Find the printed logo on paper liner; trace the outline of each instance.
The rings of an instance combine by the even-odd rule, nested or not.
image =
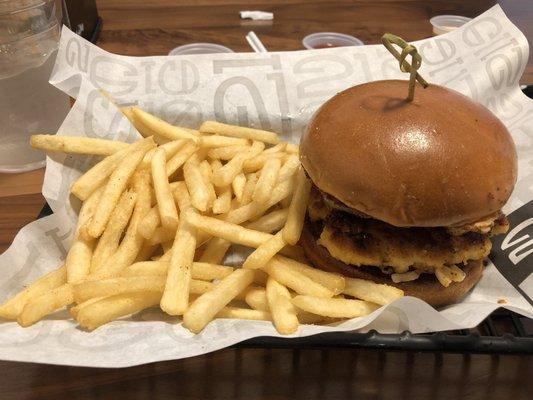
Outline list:
[[[513,286],[517,290],[533,305],[533,200],[508,215],[510,226],[509,232],[505,236],[501,235],[494,238],[490,258],[498,270]]]

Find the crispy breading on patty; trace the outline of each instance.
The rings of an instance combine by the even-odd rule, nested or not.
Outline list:
[[[331,196],[321,191],[313,185],[308,206],[308,214],[312,221],[325,220],[330,213],[334,211],[342,211],[361,218],[370,218],[369,216],[356,211],[345,206],[340,202]],[[493,236],[505,233],[509,230],[509,223],[505,215],[500,212],[494,214],[479,221],[458,226],[448,227],[444,227],[451,235],[460,236],[469,232],[473,232]]]
[[[476,260],[484,258],[489,254],[491,247],[489,235],[471,232],[458,236],[450,235],[445,228],[398,228],[374,219],[360,218],[338,211],[334,211],[329,214],[325,221],[318,243],[327,248],[331,255],[345,263],[357,266],[365,265],[381,267],[385,266],[392,267],[396,273],[405,273],[412,267],[419,272],[433,273],[435,269],[447,265],[460,264],[469,260]]]

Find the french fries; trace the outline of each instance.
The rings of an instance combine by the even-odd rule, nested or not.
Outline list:
[[[297,295],[292,299],[292,303],[297,307],[302,310],[309,312],[313,314],[336,318],[353,318],[367,315],[379,308],[379,305],[361,300],[356,300],[337,298],[323,298],[304,295]]]
[[[195,141],[198,139],[199,133],[190,133],[195,131],[193,131],[172,125],[148,113],[137,107],[132,107],[131,109],[133,116],[137,121],[162,138],[172,141],[182,139],[187,139]]]
[[[163,149],[158,149],[154,154],[151,161],[151,166],[152,180],[161,222],[164,227],[170,230],[174,230],[177,229],[178,223],[178,215],[177,210],[166,173],[166,156]]]
[[[296,310],[291,301],[291,295],[287,288],[279,283],[273,278],[269,276],[266,287],[266,294],[268,303],[272,318],[277,330],[282,334],[293,334],[298,328],[299,323]]]
[[[77,154],[100,155],[111,155],[128,147],[128,143],[117,141],[103,139],[83,137],[76,137],[53,135],[31,135],[30,144],[33,148],[53,152],[60,152]]]
[[[281,160],[273,158],[267,161],[262,169],[256,184],[253,192],[252,199],[258,203],[263,204],[267,202],[272,191],[278,179],[278,175],[281,167]]]
[[[47,315],[70,304],[74,301],[72,286],[66,283],[49,291],[28,299],[17,319],[17,322],[23,327],[31,326]]]
[[[65,265],[43,276],[34,282],[0,306],[0,317],[11,320],[17,319],[29,299],[37,297],[50,291],[66,283],[67,274]]]
[[[108,258],[112,256],[117,249],[123,232],[125,229],[130,219],[137,198],[137,194],[130,190],[126,190],[121,196],[107,226],[99,240],[92,255],[90,270],[92,272],[97,271],[100,267]]]
[[[354,278],[345,278],[345,286],[341,293],[343,293],[356,298],[381,305],[386,305],[403,296],[405,294],[402,290],[392,286],[383,284],[379,284],[366,280]]]
[[[139,150],[124,159],[110,177],[102,195],[102,200],[98,205],[92,218],[88,228],[89,235],[95,238],[100,237],[103,232],[112,212],[116,205],[122,193],[125,189],[129,180],[133,175],[136,168],[144,156],[145,151]]]
[[[311,185],[302,168],[298,173],[296,181],[296,186],[293,197],[290,204],[286,223],[283,229],[283,238],[288,244],[295,245],[299,240],[302,230],[305,217],[307,203],[311,187]]]
[[[239,153],[234,157],[226,164],[223,167],[219,168],[213,176],[213,182],[215,186],[226,186],[232,183],[236,176],[241,173],[244,162],[249,159],[256,157],[264,148],[264,143],[260,142],[254,142],[250,149]]]
[[[157,305],[161,298],[161,292],[141,292],[137,293],[128,293],[111,296],[89,304],[79,310],[77,314],[77,322],[83,327],[91,331],[102,325],[124,316],[136,313],[144,309]]]
[[[269,240],[260,245],[256,250],[251,253],[243,263],[243,268],[257,269],[262,268],[285,246],[285,242],[282,235],[283,231],[279,231],[276,235],[272,236]]]
[[[190,291],[191,271],[196,245],[196,233],[194,227],[189,224],[188,220],[185,219],[180,222],[171,252],[172,253],[167,274],[165,288],[160,305],[162,310],[171,315],[182,315],[187,308],[189,295]]]
[[[96,190],[82,206],[80,212],[78,220],[78,226],[74,235],[74,239],[72,243],[66,258],[65,265],[67,272],[67,282],[72,283],[83,279],[90,272],[91,262],[94,244],[94,239],[91,237],[86,237],[81,233],[85,225],[90,221],[101,198],[102,194],[102,190]]]
[[[183,325],[195,333],[199,332],[234,298],[253,282],[254,272],[250,270],[240,269],[233,272],[218,283],[213,289],[197,298],[189,307],[183,315]]]
[[[205,182],[198,162],[193,159],[189,159],[185,164],[183,168],[183,174],[191,200],[192,205],[198,210],[203,212],[207,211],[210,198],[208,188]]]
[[[239,225],[223,221],[210,217],[202,216],[194,212],[186,212],[185,217],[190,224],[212,236],[221,238],[233,243],[256,248],[270,239],[274,235],[245,228]]]
[[[184,326],[196,334],[215,318],[223,318],[271,321],[280,334],[296,333],[300,324],[327,323],[339,318],[363,316],[403,295],[402,291],[390,286],[348,278],[308,266],[302,247],[297,246],[305,216],[310,185],[300,165],[297,146],[280,141],[276,133],[207,121],[197,130],[172,125],[137,107],[126,107],[121,110],[144,138],[131,144],[99,139],[37,135],[32,138],[32,145],[46,150],[105,156],[72,185],[71,192],[82,201],[77,227],[64,266],[42,277],[0,306],[0,317],[17,321],[21,326],[29,326],[57,310],[68,306],[70,314],[82,328],[91,330],[119,318],[156,306],[169,315],[181,316]],[[233,244],[254,248],[241,266],[233,266],[234,258],[226,256]],[[464,274],[459,268],[439,269],[438,277],[445,282],[463,280]]]
[[[279,141],[277,134],[267,131],[237,126],[229,125],[214,121],[205,121],[200,127],[200,132],[205,133],[216,133],[232,137],[243,138],[259,141],[271,144],[277,144]]]
[[[125,149],[105,158],[90,169],[75,181],[71,188],[71,193],[84,202],[98,187],[100,187],[116,168],[122,160],[130,155],[134,152],[140,150],[145,150],[147,151],[155,146],[155,141],[151,138],[145,138],[147,139],[140,140],[130,145]]]

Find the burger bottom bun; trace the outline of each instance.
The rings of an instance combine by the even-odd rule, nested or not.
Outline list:
[[[468,262],[462,269],[466,274],[465,279],[461,282],[454,282],[447,287],[442,286],[434,275],[424,274],[414,281],[394,283],[389,276],[383,273],[377,268],[372,266],[360,267],[347,264],[333,257],[325,247],[317,244],[317,239],[309,228],[309,221],[306,221],[301,237],[300,242],[307,257],[314,267],[330,272],[339,273],[345,276],[369,280],[378,283],[394,286],[403,290],[406,296],[418,297],[434,307],[440,307],[455,303],[465,296],[481,278],[483,270],[483,260],[476,260]]]

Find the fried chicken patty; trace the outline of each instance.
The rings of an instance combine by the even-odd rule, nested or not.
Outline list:
[[[347,264],[358,266],[375,266],[388,273],[405,273],[412,270],[422,273],[434,273],[435,270],[444,266],[459,265],[469,261],[483,259],[490,253],[491,247],[490,235],[507,231],[508,223],[504,216],[469,225],[474,229],[451,232],[449,228],[442,227],[430,228],[398,228],[378,220],[349,213],[333,208],[324,200],[319,190],[314,187],[308,207],[308,217],[322,228],[317,244],[325,247],[333,257]]]

